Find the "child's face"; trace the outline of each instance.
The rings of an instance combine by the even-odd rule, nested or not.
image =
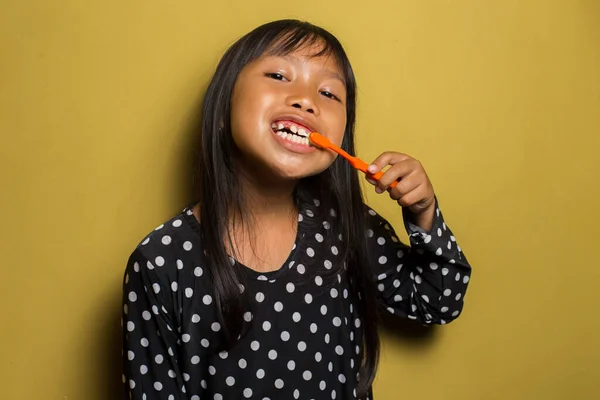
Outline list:
[[[249,172],[271,175],[271,178],[296,179],[320,173],[331,165],[335,158],[331,152],[317,149],[306,144],[307,140],[300,138],[304,131],[317,131],[339,146],[342,141],[346,124],[346,90],[342,72],[332,57],[325,56],[311,57],[321,49],[317,47],[305,47],[285,56],[264,56],[247,65],[240,73],[234,86],[231,102],[231,124],[233,138],[243,157],[242,166]],[[291,135],[296,129],[300,135]],[[283,125],[283,132],[277,132]]]

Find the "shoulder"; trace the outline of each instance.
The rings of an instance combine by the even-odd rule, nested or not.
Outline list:
[[[201,276],[203,253],[202,243],[199,231],[199,224],[192,212],[192,207],[188,206],[181,212],[162,223],[150,232],[137,244],[130,257],[129,264],[138,263],[137,268],[144,268],[148,270],[149,274],[162,281],[177,281],[189,275],[194,274]]]

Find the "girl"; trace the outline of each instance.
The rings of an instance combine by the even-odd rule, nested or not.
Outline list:
[[[431,184],[421,164],[409,156],[393,152],[382,153],[369,168],[373,174],[391,165],[378,182],[368,179],[378,193],[386,192],[401,205],[411,247],[401,244],[387,221],[363,203],[357,171],[331,153],[308,145],[307,134],[316,130],[353,155],[356,85],[351,65],[339,41],[325,30],[305,22],[284,20],[262,25],[236,42],[224,55],[207,90],[202,107],[202,141],[199,201],[154,230],[139,244],[129,259],[124,284],[124,383],[131,399],[369,399],[378,359],[377,315],[380,309],[427,324],[446,324],[460,314],[471,269],[441,215]]]

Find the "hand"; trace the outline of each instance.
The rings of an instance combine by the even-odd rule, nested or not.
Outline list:
[[[399,205],[410,212],[414,222],[423,229],[430,230],[433,222],[435,203],[433,187],[423,167],[419,161],[405,154],[394,152],[385,152],[375,159],[368,169],[369,173],[375,174],[387,166],[390,165],[378,182],[367,176],[367,181],[374,185],[377,193],[382,193],[387,190],[391,198],[397,201]],[[388,188],[395,180],[399,183],[393,188]]]

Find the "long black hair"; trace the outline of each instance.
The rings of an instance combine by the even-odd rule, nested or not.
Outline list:
[[[244,333],[243,313],[249,308],[249,292],[244,290],[245,273],[242,267],[231,261],[225,243],[232,242],[229,221],[235,214],[249,217],[235,169],[236,148],[231,135],[230,112],[230,101],[234,85],[239,74],[246,65],[264,55],[285,55],[305,46],[320,45],[318,54],[333,57],[344,75],[347,94],[346,106],[347,122],[341,148],[354,155],[354,130],[356,111],[356,81],[348,58],[340,42],[329,32],[312,24],[296,20],[280,20],[262,25],[241,38],[228,49],[219,63],[205,94],[202,107],[201,144],[197,173],[200,203],[201,232],[208,259],[207,268],[213,282],[214,299],[229,347]],[[318,198],[323,205],[322,210],[337,209],[337,224],[331,224],[336,236],[342,234],[345,245],[341,252],[344,262],[334,267],[332,273],[347,273],[360,316],[363,322],[363,344],[364,356],[359,375],[357,393],[361,398],[367,395],[374,379],[379,355],[379,339],[377,331],[377,319],[378,315],[375,288],[368,263],[365,210],[357,172],[338,157],[330,168],[315,176],[300,180],[294,192],[294,201],[299,206],[313,198]]]

